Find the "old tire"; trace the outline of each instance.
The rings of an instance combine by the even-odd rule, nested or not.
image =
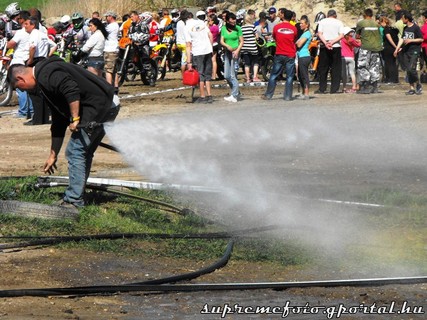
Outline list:
[[[24,202],[12,200],[0,200],[0,214],[12,215],[15,216],[32,218],[51,219],[77,219],[79,212],[77,208],[62,207],[58,206],[27,202]]]

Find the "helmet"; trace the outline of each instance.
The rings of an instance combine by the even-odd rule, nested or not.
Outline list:
[[[69,15],[65,15],[63,16],[62,16],[59,22],[63,23],[61,24],[66,24],[70,22],[71,18]]]
[[[152,16],[150,12],[145,12],[140,15],[142,21],[146,24],[147,24],[151,23],[152,19]]]
[[[75,12],[71,17],[72,22],[73,24],[73,28],[76,30],[78,30],[82,28],[84,24],[84,18],[82,14],[78,12]]]
[[[241,9],[236,12],[236,16],[243,16],[243,17],[245,16],[247,11],[245,11],[247,10],[243,8]]]
[[[204,20],[206,16],[206,13],[203,11],[199,11],[196,13],[196,17],[201,20]]]
[[[12,18],[16,16],[20,13],[21,9],[19,6],[20,5],[16,2],[15,2],[8,5],[5,10],[6,15],[10,18]]]
[[[62,26],[63,29],[69,28],[67,27],[70,25],[71,21],[71,17],[69,15],[66,15],[62,16],[59,22]]]
[[[171,12],[171,17],[174,22],[177,22],[180,16],[180,13],[178,9],[173,9]]]

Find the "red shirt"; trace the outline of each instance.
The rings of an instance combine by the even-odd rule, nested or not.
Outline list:
[[[150,25],[150,36],[149,41],[155,42],[159,40],[158,29],[159,29],[159,25],[156,21],[152,21]]]
[[[296,55],[296,47],[295,43],[297,39],[297,31],[296,27],[292,25],[288,22],[282,22],[274,26],[272,35],[276,42],[276,55],[284,55],[288,57],[294,58]]]
[[[427,23],[426,23],[421,27],[421,31],[423,35],[423,41],[421,45],[424,50],[427,51]]]

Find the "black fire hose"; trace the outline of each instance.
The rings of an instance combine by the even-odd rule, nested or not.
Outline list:
[[[87,235],[75,236],[1,236],[0,239],[32,239],[29,241],[16,243],[2,244],[0,246],[0,250],[11,249],[16,249],[34,246],[41,246],[54,245],[62,243],[82,241],[93,240],[106,240],[129,239],[150,239],[154,238],[161,239],[228,239],[242,237],[248,234],[256,233],[280,229],[286,227],[282,225],[272,225],[247,229],[243,229],[225,232],[198,233],[188,234],[177,234],[155,233],[132,233],[110,234]]]
[[[79,124],[78,123],[77,128],[81,128],[86,129],[89,131],[94,130],[94,129],[103,125],[103,123],[98,123],[94,121],[93,121],[86,124]],[[113,151],[118,152],[120,151],[115,147],[105,143],[102,142],[98,145],[100,146]]]
[[[33,296],[53,296],[76,295],[81,295],[115,293],[121,291],[140,291],[138,290],[132,290],[141,286],[152,286],[156,287],[166,283],[174,283],[180,281],[188,281],[212,272],[225,266],[229,262],[234,245],[234,241],[230,240],[222,257],[217,261],[211,265],[193,272],[183,274],[179,275],[128,284],[118,285],[88,286],[80,287],[58,288],[32,289],[22,289],[0,290],[0,297],[10,297]],[[119,288],[128,288],[131,290],[122,290]]]

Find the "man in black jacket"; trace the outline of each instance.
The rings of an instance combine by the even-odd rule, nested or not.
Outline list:
[[[23,90],[30,90],[37,89],[38,93],[45,99],[51,109],[52,115],[51,135],[52,139],[50,155],[44,165],[44,172],[51,174],[55,172],[57,159],[67,128],[72,132],[66,151],[66,155],[69,165],[69,186],[66,191],[61,205],[72,205],[76,207],[84,206],[84,193],[86,181],[89,175],[94,153],[105,134],[103,126],[93,126],[94,123],[101,124],[115,119],[119,110],[118,96],[114,96],[114,88],[103,79],[92,74],[79,66],[68,63],[57,57],[52,57],[38,63],[35,67],[28,67],[21,65],[13,65],[9,71],[9,80],[14,87]]]

